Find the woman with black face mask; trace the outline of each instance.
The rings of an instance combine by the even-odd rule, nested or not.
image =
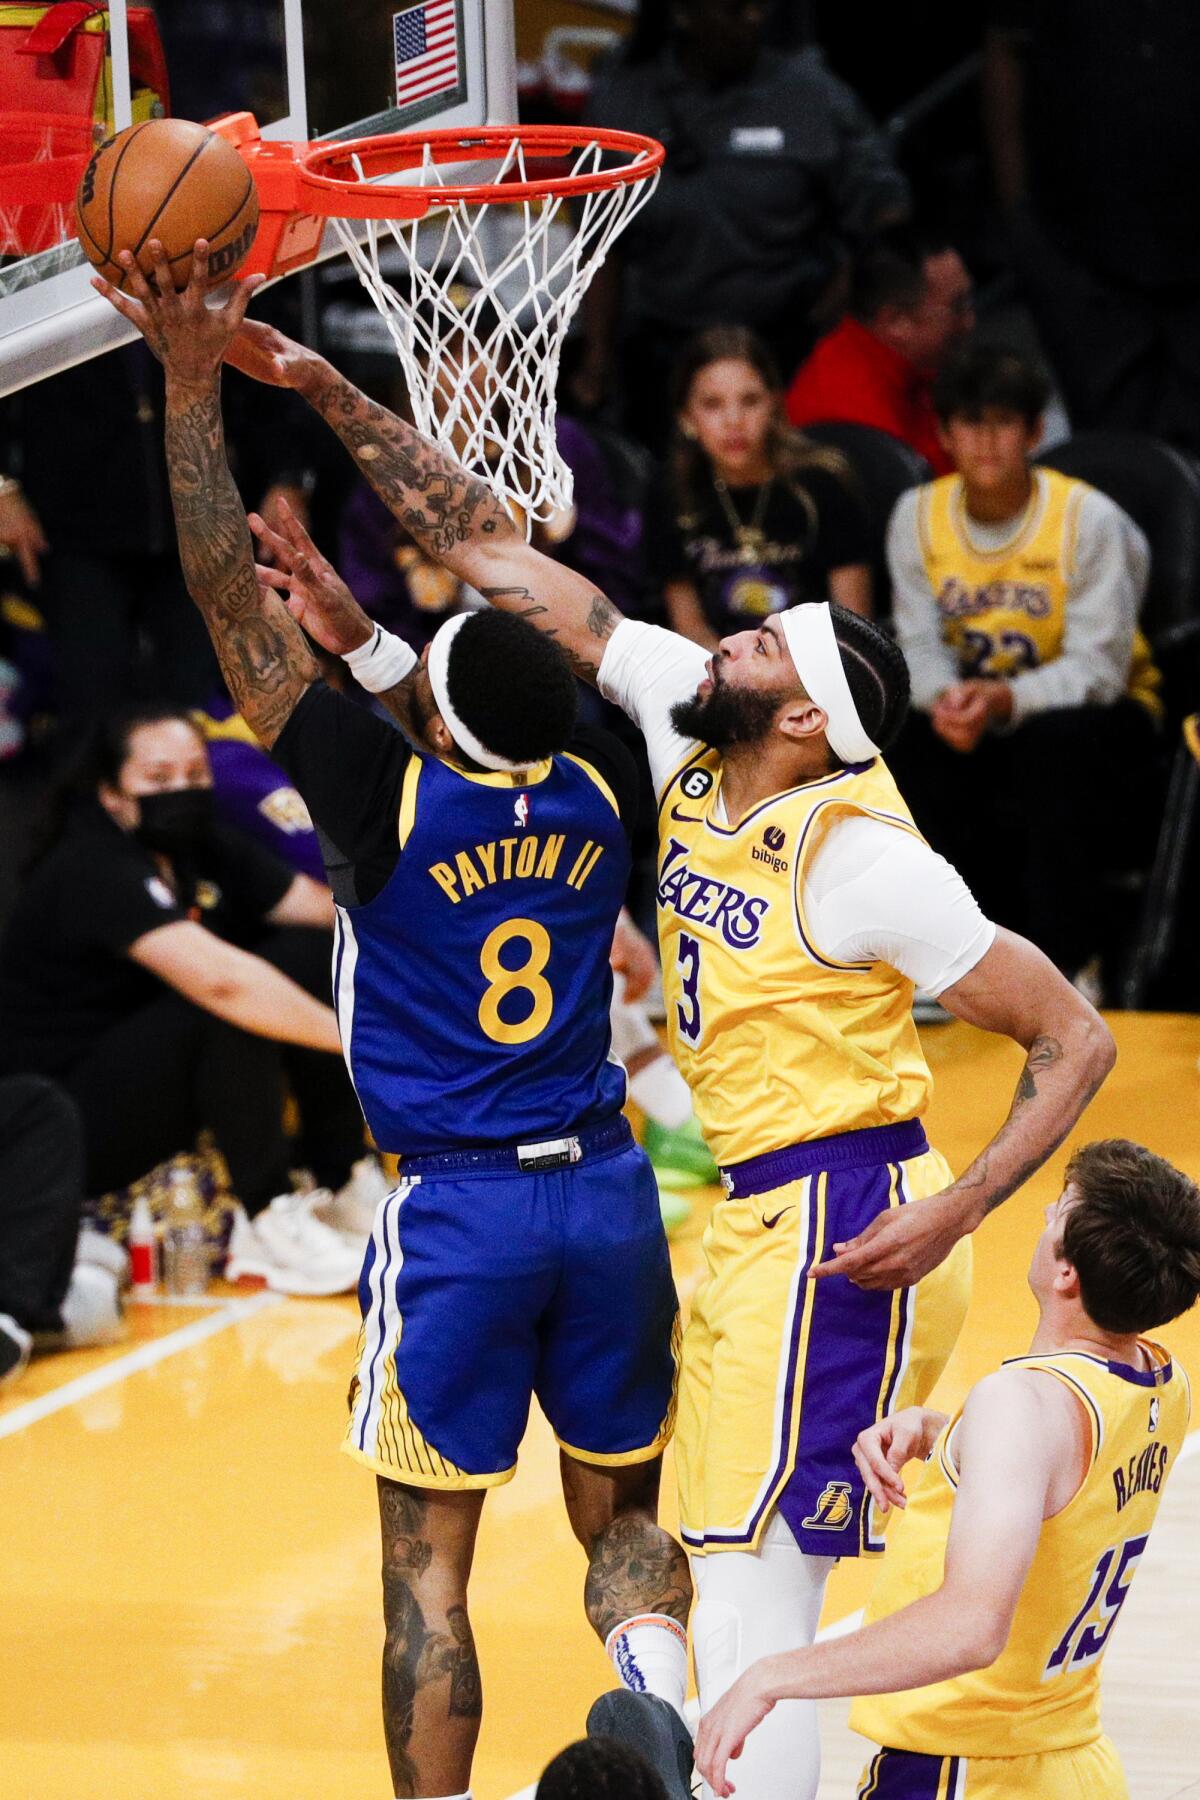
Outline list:
[[[355,1285],[361,1249],[318,1215],[332,1208],[331,1194],[301,1198],[290,1193],[289,1163],[306,1162],[329,1191],[344,1188],[363,1149],[362,1117],[341,1058],[336,1019],[328,1000],[332,903],[327,889],[216,819],[206,743],[188,714],[153,706],[124,712],[102,722],[55,796],[46,840],[29,869],[0,948],[0,1071],[50,1074],[75,1100],[84,1123],[87,1192],[94,1197],[127,1185],[212,1131],[238,1198],[228,1273],[261,1276],[283,1293],[334,1293]],[[283,1132],[284,1098],[289,1087],[298,1102],[303,1134],[295,1151]]]

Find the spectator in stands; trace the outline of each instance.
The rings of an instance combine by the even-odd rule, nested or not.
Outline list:
[[[670,466],[658,495],[647,509],[647,556],[652,576],[662,585],[671,628],[714,650],[721,638],[800,601],[828,598],[869,617],[871,602],[865,522],[840,455],[807,442],[784,419],[778,373],[763,343],[744,328],[725,326],[701,333],[687,350],[675,373],[676,432]]]
[[[1140,530],[1109,498],[1081,481],[1029,463],[1039,440],[1049,386],[1035,366],[1011,351],[980,346],[965,350],[944,369],[935,393],[944,441],[957,473],[903,495],[887,535],[896,629],[911,672],[913,713],[891,759],[918,821],[933,843],[961,868],[990,914],[1030,936],[1073,978],[1093,961],[1102,938],[1101,876],[1133,851],[1130,822],[1151,812],[1159,681],[1136,623],[1148,575],[1148,547]]]
[[[838,420],[868,426],[906,442],[927,460],[937,475],[949,473],[953,467],[939,431],[932,395],[933,380],[951,352],[974,327],[971,279],[958,253],[948,245],[908,229],[896,229],[864,248],[854,266],[849,313],[816,346],[796,375],[787,395],[787,415],[796,426]]]
[[[985,112],[998,197],[1010,224],[1013,259],[1075,428],[1137,428],[1200,451],[1200,190],[1191,175],[1200,162],[1200,10],[1192,5],[1134,5],[1118,0],[991,0],[984,66]]]
[[[816,49],[790,54],[764,45],[768,7],[752,0],[644,0],[633,32],[617,62],[598,80],[588,111],[593,124],[646,132],[667,144],[667,159],[656,194],[628,230],[593,284],[586,301],[587,351],[576,384],[576,397],[596,405],[615,385],[618,350],[628,429],[658,449],[669,423],[664,405],[671,368],[695,331],[723,321],[741,323],[765,337],[785,374],[803,357],[840,285],[848,246],[907,212],[908,191],[880,135],[851,91],[828,70]]]
[[[68,1096],[52,1082],[36,1074],[0,1077],[0,1385],[21,1373],[36,1338],[47,1347],[74,1347],[110,1341],[120,1329],[119,1287],[127,1266],[124,1252],[81,1225],[84,1200],[82,1131],[78,1112]]]
[[[203,739],[188,716],[159,707],[123,713],[101,723],[64,785],[49,843],[26,878],[0,948],[0,1072],[45,1074],[66,1090],[82,1116],[89,1197],[122,1187],[192,1145],[201,1128],[212,1130],[241,1204],[233,1229],[228,1273],[261,1276],[282,1292],[325,1293],[348,1290],[357,1278],[360,1252],[316,1213],[341,1223],[330,1195],[300,1198],[289,1191],[290,1147],[282,1125],[285,1075],[300,1108],[303,1158],[329,1189],[344,1186],[363,1145],[361,1116],[342,1061],[336,1019],[322,997],[329,992],[329,892],[214,820],[211,776]]]
[[[205,708],[192,715],[206,742],[216,807],[223,822],[250,837],[300,873],[326,888],[325,867],[317,835],[306,805],[283,771],[275,764],[223,692],[211,697]]]

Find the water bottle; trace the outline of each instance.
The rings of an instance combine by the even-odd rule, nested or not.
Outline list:
[[[194,1176],[189,1169],[177,1168],[171,1171],[163,1228],[163,1271],[165,1288],[169,1294],[180,1296],[196,1296],[204,1294],[207,1288],[210,1270],[209,1250],[204,1227],[204,1209]]]
[[[130,1259],[131,1287],[131,1299],[135,1302],[143,1302],[153,1299],[157,1291],[158,1263],[158,1247],[153,1218],[148,1199],[143,1195],[135,1200],[131,1215],[127,1241]]]

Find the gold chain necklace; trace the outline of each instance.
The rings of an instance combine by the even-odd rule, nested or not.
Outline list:
[[[713,485],[727,522],[734,536],[740,562],[746,566],[761,560],[766,543],[766,535],[763,527],[766,509],[773,485],[773,477],[759,484],[752,517],[748,523],[741,519],[724,478],[714,474]]]

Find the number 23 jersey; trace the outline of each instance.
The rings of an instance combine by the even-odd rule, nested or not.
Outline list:
[[[274,748],[315,817],[337,906],[333,965],[334,1000],[348,1067],[377,1146],[401,1156],[551,1138],[612,1118],[625,1102],[625,1069],[610,1055],[611,943],[629,872],[624,750],[603,732],[581,732],[569,750],[517,774],[465,772],[408,745],[392,727],[327,690],[309,690]]]

